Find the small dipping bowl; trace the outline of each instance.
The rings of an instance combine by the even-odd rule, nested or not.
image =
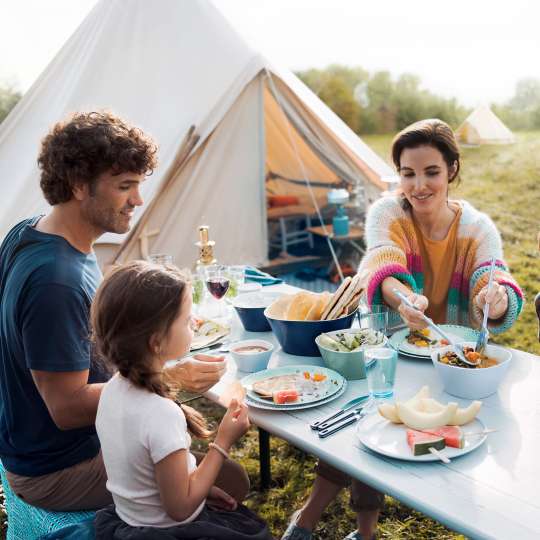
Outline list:
[[[256,339],[238,341],[232,345],[230,349],[230,353],[236,363],[238,370],[250,373],[260,371],[266,369],[274,348],[274,346],[268,341]],[[257,351],[255,347],[264,347],[265,351]]]

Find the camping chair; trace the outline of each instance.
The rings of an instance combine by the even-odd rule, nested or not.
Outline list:
[[[0,461],[0,474],[4,497],[4,503],[7,516],[7,540],[36,540],[45,534],[57,531],[69,525],[75,524],[94,519],[95,512],[91,511],[67,512],[57,512],[49,511],[30,505],[15,495],[8,483],[4,467]]]

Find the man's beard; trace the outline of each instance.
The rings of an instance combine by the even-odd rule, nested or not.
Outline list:
[[[127,207],[120,210],[116,210],[109,207],[100,206],[98,199],[92,198],[88,202],[83,208],[84,217],[92,227],[99,231],[103,234],[109,232],[120,234],[128,232],[130,228],[130,224],[131,216],[121,213],[132,209],[132,207]]]

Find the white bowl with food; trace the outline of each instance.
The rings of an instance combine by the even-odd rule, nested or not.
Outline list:
[[[230,349],[230,353],[236,363],[238,370],[250,373],[260,371],[266,369],[274,348],[270,342],[264,340],[254,339],[252,340],[245,340],[234,343]]]
[[[498,388],[506,373],[511,363],[512,355],[510,351],[499,346],[487,344],[479,367],[469,366],[458,360],[451,346],[440,348],[432,352],[431,357],[435,369],[442,381],[445,392],[460,398],[473,399],[484,398],[497,392]],[[474,351],[475,343],[471,342],[460,343],[467,350]],[[474,360],[473,355],[469,355],[469,359]]]
[[[366,378],[366,374],[364,352],[370,348],[383,347],[387,344],[387,337],[381,332],[369,328],[361,329],[339,330],[320,334],[315,340],[326,367],[336,371],[349,380],[357,380]]]

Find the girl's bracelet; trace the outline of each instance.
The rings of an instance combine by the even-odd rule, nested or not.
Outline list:
[[[229,459],[230,456],[229,455],[227,451],[217,444],[213,442],[212,442],[207,445],[211,448],[213,448],[221,454],[225,459]]]

